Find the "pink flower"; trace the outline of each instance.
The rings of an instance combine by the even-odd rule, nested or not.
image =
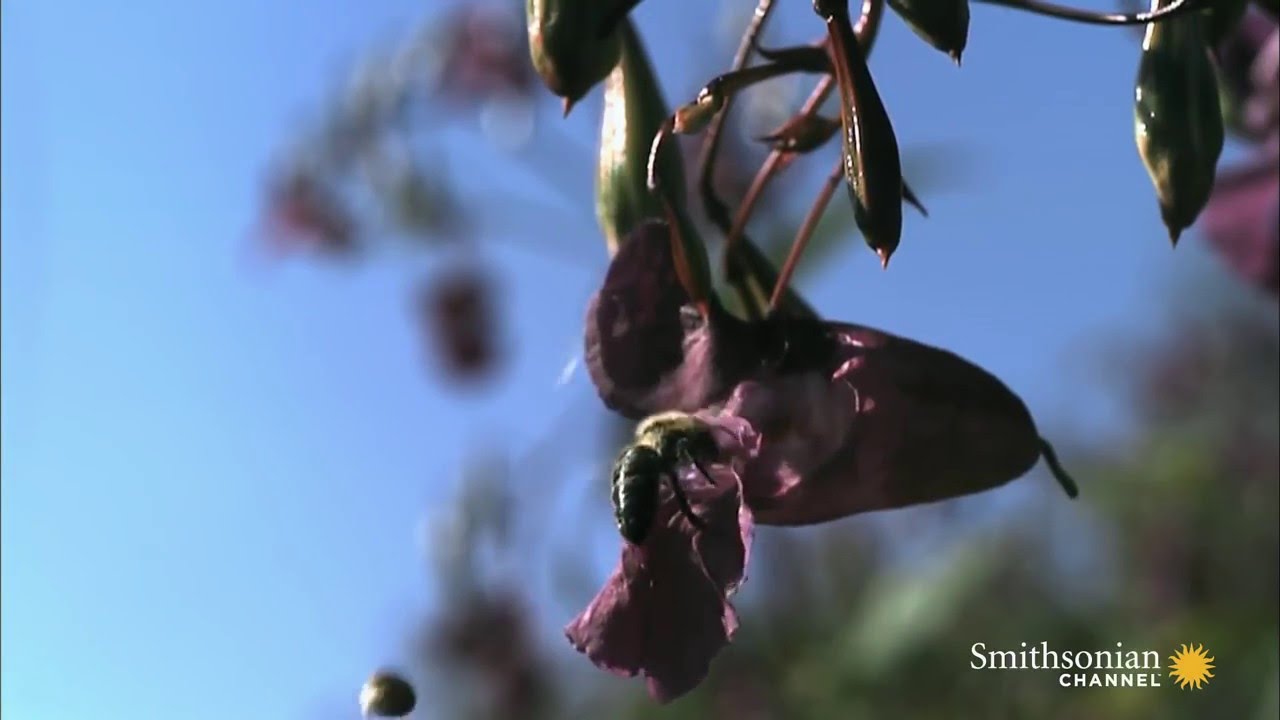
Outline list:
[[[1214,190],[1203,216],[1204,232],[1213,248],[1234,273],[1242,279],[1274,295],[1280,294],[1280,144],[1273,140],[1269,147],[1261,149],[1257,158],[1241,166],[1221,169],[1216,179]]]
[[[690,412],[715,430],[720,453],[714,487],[701,482],[684,467],[681,485],[708,526],[697,532],[666,497],[656,527],[642,546],[624,545],[621,562],[600,593],[567,630],[570,640],[598,666],[623,675],[646,674],[653,697],[667,701],[691,689],[705,676],[711,658],[731,640],[738,623],[727,598],[743,579],[752,521],[773,525],[812,525],[863,512],[937,501],[998,487],[1025,474],[1043,456],[1070,496],[1076,493],[1021,400],[993,375],[954,354],[858,325],[778,317],[756,324],[740,321],[714,304],[706,318],[693,311],[674,273],[665,225],[650,222],[627,236],[587,314],[587,356],[592,378],[607,406],[632,417],[670,410]]]
[[[447,100],[463,105],[485,100],[498,95],[526,97],[532,93],[534,75],[530,63],[521,25],[514,16],[502,9],[471,5],[458,8],[444,20],[443,34],[430,37],[443,62],[438,76],[438,92]]]
[[[692,506],[707,527],[697,531],[676,508],[667,490],[653,528],[641,546],[625,543],[618,566],[586,609],[565,628],[569,641],[599,667],[621,676],[645,675],[650,695],[665,703],[693,689],[706,676],[711,660],[732,638],[739,624],[729,598],[744,580],[753,529],[751,511],[743,504],[734,466],[752,454],[755,437],[742,423],[719,422],[721,451],[734,462],[710,467],[717,483],[714,487],[686,472],[680,479]]]
[[[473,381],[488,377],[502,358],[494,284],[486,272],[477,265],[463,264],[450,268],[434,278],[420,289],[418,302],[423,328],[434,343],[435,359],[450,379],[458,381]]]

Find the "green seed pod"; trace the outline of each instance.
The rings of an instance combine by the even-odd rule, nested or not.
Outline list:
[[[416,703],[415,693],[411,685],[404,679],[395,673],[387,671],[378,671],[367,680],[360,693],[359,701],[364,717],[405,717],[412,711]]]
[[[958,66],[961,61],[961,56],[966,46],[970,19],[969,0],[888,0],[888,4],[906,23],[913,31],[933,47],[951,56]]]
[[[900,241],[902,226],[903,183],[899,150],[890,119],[877,90],[850,22],[845,2],[841,0],[815,0],[815,10],[826,21],[835,65],[835,75],[841,98],[842,144],[845,176],[856,222],[866,242],[877,254],[885,268]]]
[[[1147,25],[1135,91],[1135,134],[1138,150],[1154,185],[1171,241],[1176,244],[1181,232],[1192,224],[1207,202],[1212,191],[1217,163],[1224,144],[1224,131],[1215,69],[1205,39],[1202,15],[1193,13]],[[1153,0],[1153,11],[1168,2]]]
[[[616,252],[619,244],[639,222],[647,218],[664,218],[661,200],[650,192],[646,183],[646,165],[652,140],[667,119],[667,104],[644,47],[629,20],[623,20],[618,29],[623,49],[620,62],[605,80],[604,105],[596,183],[596,213],[611,256]],[[665,190],[683,199],[685,191],[685,178],[678,144],[670,142],[665,145],[658,170]]]
[[[596,214],[610,255],[615,254],[620,244],[634,228],[646,219],[666,219],[662,198],[649,190],[647,183],[647,166],[653,139],[668,120],[668,108],[644,46],[630,21],[624,18],[617,29],[621,44],[621,60],[604,82],[604,107],[596,182]],[[671,138],[663,146],[657,159],[656,173],[663,193],[669,200],[678,219],[680,234],[684,242],[684,254],[690,265],[696,282],[703,288],[710,288],[710,273],[705,248],[685,210],[686,183],[680,145]]]
[[[552,93],[563,98],[565,115],[594,86],[607,76],[619,60],[620,40],[617,31],[601,33],[611,11],[609,4],[596,0],[526,0],[528,39],[533,66]]]

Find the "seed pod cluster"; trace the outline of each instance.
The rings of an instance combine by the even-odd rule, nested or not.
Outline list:
[[[1219,99],[1218,81],[1203,27],[1204,16],[1192,13],[1149,25],[1144,39],[1135,92],[1135,136],[1139,153],[1154,185],[1171,242],[1176,243],[1183,230],[1192,224],[1208,202],[1213,186],[1217,163],[1224,144],[1224,128]],[[1168,0],[1153,0],[1153,10],[1169,4]]]

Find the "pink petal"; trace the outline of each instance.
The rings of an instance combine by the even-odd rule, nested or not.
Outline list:
[[[760,523],[775,525],[800,525],[824,522],[856,513],[936,501],[997,487],[1026,473],[1040,457],[1040,440],[1030,415],[1020,399],[991,374],[951,353],[858,325],[830,325],[840,343],[826,370],[768,377],[739,384],[721,412],[722,416],[747,421],[761,439],[757,457],[746,462],[742,474],[745,500]]]
[[[642,547],[625,544],[620,563],[587,608],[565,628],[570,643],[602,669],[624,676],[645,675],[650,696],[665,703],[690,691],[704,679],[714,656],[730,641],[738,625],[736,614],[727,599],[743,580],[752,534],[751,515],[741,503],[735,477],[712,498],[694,504],[695,511],[707,521],[707,529],[695,532],[667,497],[655,526]]]
[[[756,360],[751,348],[739,347],[753,338],[751,329],[714,302],[705,318],[693,306],[687,292],[679,282],[671,252],[669,230],[665,223],[649,221],[637,225],[626,237],[612,261],[600,290],[590,300],[586,317],[584,343],[585,366],[605,406],[633,420],[668,410],[692,412],[725,397],[738,377]]]

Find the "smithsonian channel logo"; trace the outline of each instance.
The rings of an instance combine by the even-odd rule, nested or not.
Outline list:
[[[1155,650],[1126,650],[1121,642],[1112,650],[1078,651],[1061,651],[1050,648],[1046,641],[1035,645],[1023,641],[1018,649],[990,650],[984,642],[971,645],[970,667],[975,670],[1032,670],[1056,672],[1058,684],[1063,687],[1160,687],[1167,683],[1183,689],[1201,689],[1213,678],[1214,660],[1202,645],[1183,645],[1166,658],[1169,664],[1165,665],[1160,652]]]

